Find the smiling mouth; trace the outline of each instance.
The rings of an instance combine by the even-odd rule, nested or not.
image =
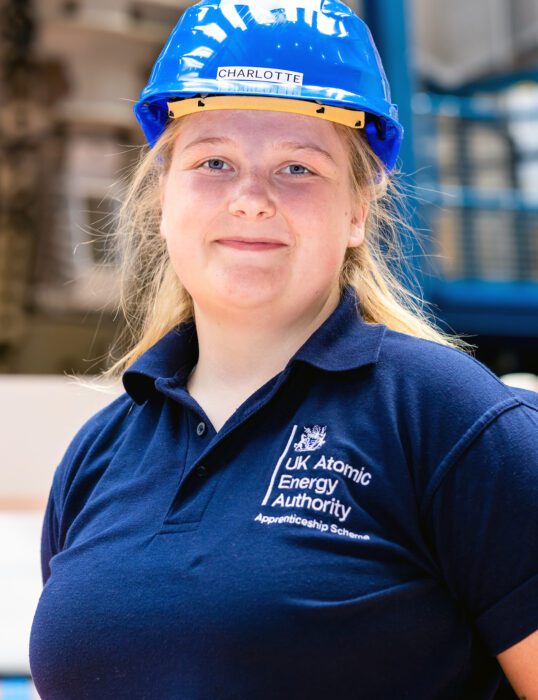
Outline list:
[[[220,239],[215,242],[221,245],[239,250],[250,251],[270,251],[280,249],[287,246],[279,241],[258,239],[249,240],[241,239]]]

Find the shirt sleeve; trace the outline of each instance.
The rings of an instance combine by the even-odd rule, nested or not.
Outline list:
[[[43,586],[50,576],[50,563],[52,558],[61,551],[70,522],[77,512],[76,506],[81,504],[91,489],[92,484],[98,480],[106,464],[100,464],[98,469],[88,470],[88,465],[84,465],[84,458],[102,437],[105,430],[109,432],[104,436],[105,450],[110,446],[110,441],[121,438],[120,428],[133,405],[132,401],[126,394],[122,394],[107,406],[90,418],[79,430],[70,443],[54,474],[43,521],[41,535],[41,566]],[[67,515],[64,507],[72,487],[75,493],[71,498],[74,506]],[[75,484],[78,476],[80,485]]]
[[[55,554],[59,552],[58,534],[59,536],[59,525],[54,496],[54,489],[51,488],[44,516],[41,535],[41,567],[43,586],[50,576],[50,561]]]
[[[443,577],[451,592],[465,607],[492,655],[496,655],[523,639],[538,628],[538,411],[535,406],[521,404],[502,413],[477,434],[445,471],[430,502],[427,524]]]

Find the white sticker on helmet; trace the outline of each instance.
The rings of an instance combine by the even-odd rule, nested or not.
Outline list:
[[[302,86],[303,82],[304,74],[281,69],[259,67],[239,66],[224,66],[217,69],[217,80],[228,81],[250,81],[276,83],[298,86]]]

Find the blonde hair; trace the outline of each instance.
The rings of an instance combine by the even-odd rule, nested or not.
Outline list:
[[[118,220],[117,239],[121,273],[121,289],[120,308],[127,324],[118,346],[122,348],[121,355],[104,375],[110,378],[116,377],[174,327],[193,318],[192,299],[177,277],[170,262],[165,243],[160,233],[160,179],[170,166],[174,144],[182,120],[177,120],[166,129],[153,149],[144,147],[123,201]],[[445,334],[436,327],[424,309],[423,301],[405,287],[400,280],[403,258],[400,238],[402,230],[412,234],[404,209],[405,195],[394,179],[388,176],[381,162],[370,148],[362,131],[334,125],[349,149],[352,184],[357,196],[370,204],[365,226],[365,240],[359,247],[348,249],[340,275],[341,289],[348,284],[356,290],[362,314],[366,322],[386,325],[390,329],[450,346],[465,348],[465,342]]]

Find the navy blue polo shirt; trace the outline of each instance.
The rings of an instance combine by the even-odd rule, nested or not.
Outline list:
[[[283,370],[243,403],[218,433],[184,386],[197,357],[196,331],[191,323],[171,331],[124,373],[125,393],[94,417],[77,434],[55,474],[43,527],[42,558],[44,585],[31,633],[31,667],[37,688],[44,700],[126,698],[205,700],[333,698],[492,699],[502,674],[494,656],[538,628],[537,409],[533,393],[512,391],[475,360],[461,352],[364,322],[358,314],[354,295],[347,290],[335,312],[303,345]]]

